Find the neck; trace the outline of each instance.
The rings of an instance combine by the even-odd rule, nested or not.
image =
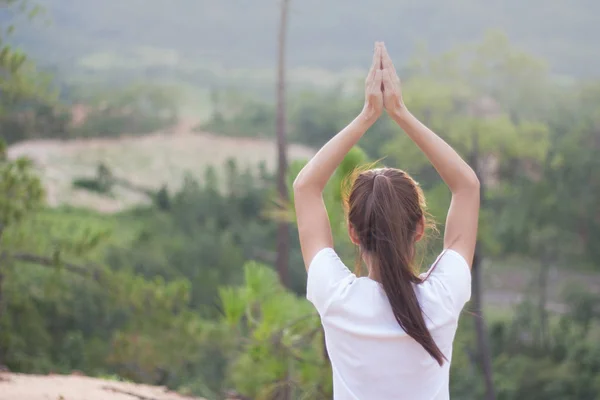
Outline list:
[[[370,279],[381,283],[379,271],[378,267],[377,267],[368,254],[364,254],[363,256],[363,260],[367,267],[368,271],[368,278],[371,278]]]
[[[370,279],[378,282],[381,283],[381,281],[378,272],[371,269],[369,269],[369,271],[368,278]]]
[[[377,282],[381,283],[381,280],[378,266],[372,260],[369,254],[363,254],[362,258],[368,270],[368,278]],[[421,279],[417,276],[416,276],[412,279],[413,283],[420,283]]]

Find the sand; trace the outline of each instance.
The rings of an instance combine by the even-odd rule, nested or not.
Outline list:
[[[0,400],[137,400],[204,400],[197,398],[184,396],[169,391],[163,387],[159,387],[114,381],[110,381],[78,375],[49,375],[45,376],[8,373],[0,373]]]

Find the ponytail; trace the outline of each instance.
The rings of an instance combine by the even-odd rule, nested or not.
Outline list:
[[[373,173],[374,177],[369,180],[372,184],[370,193],[366,193],[362,196],[357,192],[362,189],[357,177],[350,199],[350,222],[354,225],[360,240],[362,250],[368,253],[379,275],[379,279],[390,303],[394,315],[398,323],[406,333],[416,341],[442,366],[447,359],[435,342],[426,325],[424,317],[413,286],[423,282],[412,270],[411,264],[414,257],[414,247],[418,225],[423,219],[420,190],[408,175],[398,170],[384,169]],[[361,208],[358,203],[361,197],[364,201]]]

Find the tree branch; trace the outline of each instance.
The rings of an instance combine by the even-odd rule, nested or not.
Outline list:
[[[227,397],[224,399],[229,400],[252,400],[251,398],[241,394],[233,390],[228,390],[223,394]]]
[[[25,262],[47,267],[63,268],[68,271],[79,275],[92,278],[98,282],[101,278],[98,267],[87,267],[80,265],[61,261],[57,262],[51,258],[29,253],[10,253],[4,252],[0,254],[0,260],[12,259],[12,260]]]
[[[108,391],[116,393],[124,394],[130,396],[138,398],[140,400],[160,400],[158,399],[153,397],[149,397],[142,395],[129,391],[108,386],[103,386],[102,389]]]

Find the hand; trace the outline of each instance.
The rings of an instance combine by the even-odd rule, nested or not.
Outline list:
[[[376,42],[374,51],[373,62],[365,83],[365,102],[362,114],[367,120],[375,120],[381,116],[383,109],[383,99],[382,86],[383,72],[381,68],[382,62],[382,43]]]
[[[405,108],[402,96],[400,80],[396,72],[395,68],[384,44],[381,44],[382,60],[382,70],[383,92],[383,97],[384,107],[390,116],[398,116]]]

